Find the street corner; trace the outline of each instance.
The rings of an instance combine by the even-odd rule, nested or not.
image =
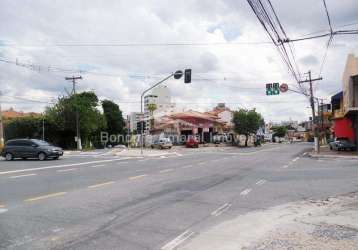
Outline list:
[[[358,152],[352,151],[344,151],[332,150],[327,146],[323,147],[320,147],[319,153],[318,153],[314,151],[308,152],[308,156],[312,158],[321,159],[319,158],[336,159],[342,159],[342,160],[346,159],[357,160],[358,162]]]
[[[261,211],[253,211],[217,225],[199,234],[180,249],[206,250],[223,249],[231,250],[238,249],[252,250],[263,249],[319,249],[323,250],[332,249],[355,249],[358,244],[358,193],[349,193],[351,194],[319,200],[308,200],[284,204]]]

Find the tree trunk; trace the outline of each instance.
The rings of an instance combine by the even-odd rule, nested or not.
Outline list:
[[[245,138],[246,136],[245,143],[245,147],[249,146],[248,145],[248,135],[246,133]]]

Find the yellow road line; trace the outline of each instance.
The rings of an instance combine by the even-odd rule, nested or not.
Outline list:
[[[161,170],[160,173],[164,173],[174,171],[174,169],[164,169],[166,170]]]
[[[108,185],[114,184],[116,182],[112,181],[108,181],[110,182],[106,182],[93,185],[87,187],[90,188],[96,188]]]
[[[41,196],[34,197],[32,198],[26,199],[25,202],[31,202],[40,200],[54,197],[59,196],[65,195],[67,193],[65,192],[56,192],[58,193],[53,193]]]
[[[141,175],[130,177],[129,176],[129,180],[133,180],[145,177],[146,175],[147,177],[146,173],[145,175]]]

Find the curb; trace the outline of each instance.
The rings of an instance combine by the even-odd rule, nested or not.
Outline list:
[[[319,154],[309,153],[309,156],[312,158],[327,158],[332,159],[336,158],[341,159],[353,159],[358,160],[358,156],[350,156],[346,155],[348,156],[342,155],[325,155]]]

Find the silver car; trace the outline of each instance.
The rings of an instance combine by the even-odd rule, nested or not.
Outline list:
[[[151,146],[151,148],[166,149],[171,149],[171,148],[173,145],[170,139],[168,138],[160,138],[162,139],[155,140]]]

